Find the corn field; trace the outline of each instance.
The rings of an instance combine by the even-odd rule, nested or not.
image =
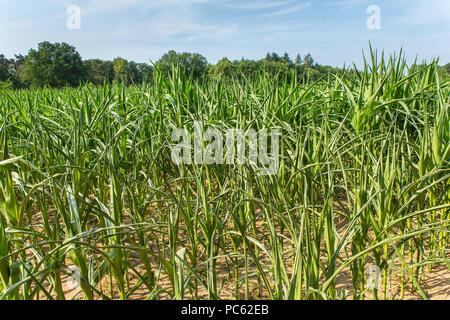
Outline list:
[[[169,78],[157,72],[152,82],[127,87],[117,82],[112,85],[57,89],[0,90],[0,299],[13,300],[32,299],[292,299],[402,299],[411,291],[423,299],[430,298],[422,284],[438,265],[450,270],[449,250],[450,204],[449,129],[450,79],[439,77],[436,62],[413,68],[408,67],[403,56],[386,58],[372,53],[361,70],[330,76],[315,82],[305,79],[276,80],[263,72],[253,79],[196,82],[175,68]],[[280,167],[275,175],[258,175],[252,164],[174,164],[171,158],[172,131],[178,127],[193,131],[194,121],[219,131],[276,128],[280,130]],[[379,270],[376,279],[368,277],[367,270]]]

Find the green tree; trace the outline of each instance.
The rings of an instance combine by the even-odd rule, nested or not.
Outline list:
[[[270,54],[271,53],[267,53],[265,60],[268,61],[274,62],[278,62],[282,61],[282,59],[277,53],[273,52]]]
[[[31,49],[25,58],[23,67],[20,72],[20,76],[22,80],[34,86],[41,86],[48,85],[54,87],[61,87],[66,85],[73,86],[78,85],[80,81],[84,79],[86,70],[81,57],[74,47],[66,43],[57,43],[43,42],[38,44],[38,50]]]
[[[303,60],[305,67],[310,68],[312,68],[314,65],[314,60],[310,53],[308,53],[303,59]]]
[[[211,71],[212,75],[215,77],[224,78],[229,79],[236,75],[236,70],[235,66],[228,58],[224,57],[214,66],[212,66]]]
[[[262,69],[272,77],[280,80],[289,77],[289,72],[290,68],[289,63],[282,60],[280,61],[268,60],[270,61],[264,60],[261,63],[261,65]]]
[[[10,70],[11,64],[10,60],[6,58],[3,54],[0,54],[0,81],[5,81],[10,78]]]
[[[10,60],[11,62],[11,69],[12,69],[10,78],[16,88],[24,87],[24,85],[19,76],[22,69],[25,63],[25,58],[23,55],[19,54],[20,55],[15,55],[15,58]]]
[[[104,61],[100,59],[93,59],[85,61],[87,71],[87,75],[86,80],[96,85],[102,85],[105,81],[110,84],[114,79],[115,75],[114,74],[114,69],[113,62],[109,61]]]
[[[298,66],[302,65],[303,63],[303,61],[300,55],[301,54],[297,54],[296,58],[295,59],[295,65]]]
[[[137,66],[138,71],[140,75],[141,82],[147,82],[152,80],[153,74],[153,67],[150,65],[146,63],[138,63]]]
[[[123,83],[128,84],[131,82],[131,69],[129,64],[127,60],[119,57],[115,59],[114,58],[113,63],[115,77],[123,82]]]
[[[129,62],[130,79],[132,83],[139,83],[146,82],[152,79],[153,70],[151,66],[145,63],[137,63],[133,61]]]
[[[174,67],[180,67],[181,71],[185,73],[188,77],[192,75],[193,79],[198,79],[206,72],[207,61],[205,57],[197,53],[190,53],[186,52],[182,53],[178,53],[172,50],[165,54],[158,60],[156,64],[158,69],[165,75],[168,76]]]
[[[446,63],[448,64],[444,65],[444,69],[446,70],[449,75],[450,75],[450,63]]]
[[[288,68],[292,68],[294,67],[294,63],[287,52],[285,52],[281,60],[281,61],[285,63],[290,67]]]
[[[24,66],[25,62],[25,57],[21,54],[17,55],[15,55],[15,59],[13,59],[13,64],[14,72],[16,73]]]

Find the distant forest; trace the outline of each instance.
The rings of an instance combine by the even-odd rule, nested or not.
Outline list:
[[[303,56],[299,54],[293,59],[286,53],[281,55],[274,52],[268,53],[265,58],[258,60],[243,59],[231,61],[227,58],[223,58],[216,64],[210,64],[205,57],[197,53],[178,53],[172,50],[166,53],[152,65],[145,63],[138,63],[118,57],[112,61],[97,59],[83,60],[75,47],[65,43],[57,43],[43,42],[38,45],[38,50],[30,49],[26,56],[16,54],[14,59],[9,59],[0,53],[0,88],[58,87],[75,86],[85,83],[100,85],[118,80],[127,85],[151,81],[156,69],[168,76],[175,66],[188,77],[200,82],[211,79],[220,79],[225,81],[233,79],[251,78],[262,73],[266,73],[276,79],[284,79],[289,80],[295,77],[303,81],[316,81],[333,73],[345,72],[351,74],[352,70],[345,70],[318,64],[309,53]],[[439,74],[445,77],[450,76],[450,62],[439,68]]]

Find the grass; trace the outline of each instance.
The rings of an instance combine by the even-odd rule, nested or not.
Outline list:
[[[69,269],[75,267],[80,271],[80,292],[73,298],[94,299],[130,299],[140,292],[146,299],[218,299],[222,298],[319,299],[367,298],[388,299],[392,297],[389,282],[399,276],[400,299],[411,289],[425,299],[429,298],[420,283],[434,266],[444,264],[449,268],[449,124],[449,80],[438,77],[436,61],[416,69],[408,68],[403,57],[385,59],[371,52],[370,61],[352,75],[341,74],[313,83],[294,78],[291,82],[276,82],[264,73],[255,78],[226,83],[219,80],[201,84],[194,82],[175,69],[168,79],[157,73],[153,83],[126,87],[120,84],[60,89],[0,90],[0,299],[67,299],[65,283]],[[281,162],[278,174],[271,176],[258,175],[253,165],[175,165],[170,158],[171,134],[174,128],[184,128],[192,132],[195,120],[217,130],[277,128],[281,130]],[[378,289],[369,287],[366,271],[373,264],[381,270],[381,283]],[[352,291],[338,291],[336,280],[345,271],[350,273]]]

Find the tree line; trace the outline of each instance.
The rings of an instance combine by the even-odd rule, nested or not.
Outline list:
[[[225,80],[254,77],[261,73],[266,73],[275,78],[288,80],[294,76],[315,81],[332,73],[337,73],[343,71],[340,69],[321,65],[315,62],[310,53],[302,57],[299,53],[293,60],[287,53],[280,55],[274,52],[268,53],[265,58],[258,60],[244,59],[232,61],[225,57],[216,64],[210,64],[202,54],[185,52],[179,53],[172,50],[165,54],[153,64],[139,63],[118,57],[112,61],[97,59],[83,60],[75,47],[65,43],[51,43],[46,41],[38,44],[37,50],[31,48],[26,56],[18,55],[11,59],[7,59],[4,55],[0,53],[0,88],[12,88],[77,86],[81,83],[90,83],[98,85],[120,81],[127,85],[151,81],[156,69],[164,75],[169,76],[175,66],[188,77],[201,81],[213,78]],[[450,62],[441,68],[445,74],[450,75]]]

